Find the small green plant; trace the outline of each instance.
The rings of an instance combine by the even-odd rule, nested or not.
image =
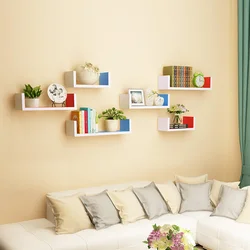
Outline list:
[[[26,98],[28,98],[32,99],[40,97],[41,93],[42,93],[41,86],[37,86],[33,88],[30,84],[25,84],[25,88],[23,90],[24,93]]]
[[[99,118],[103,118],[107,120],[125,120],[126,118],[126,117],[123,112],[123,111],[117,109],[113,107],[114,108],[108,109],[104,111],[100,114],[98,116]]]

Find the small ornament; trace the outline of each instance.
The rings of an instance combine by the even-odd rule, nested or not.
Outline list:
[[[198,88],[200,88],[204,86],[205,81],[203,73],[199,72],[197,72],[194,74],[193,81],[193,85]]]

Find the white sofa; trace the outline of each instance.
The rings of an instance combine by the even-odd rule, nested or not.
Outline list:
[[[195,238],[196,242],[202,245],[207,249],[216,250],[250,250],[250,225],[238,223],[230,219],[219,217],[210,217],[210,212],[201,211],[195,212],[187,212],[180,214],[167,214],[153,220],[144,219],[125,225],[119,224],[100,230],[88,229],[72,234],[56,235],[54,230],[53,215],[50,207],[47,207],[47,218],[38,219],[10,224],[0,225],[0,250],[119,250],[147,250],[147,245],[141,242],[146,239],[152,229],[152,224],[175,224],[191,230]],[[75,194],[82,191],[88,194],[94,194],[102,191],[106,189],[110,190],[127,188],[128,186],[141,187],[149,184],[151,182],[137,182],[117,185],[97,187],[73,190],[49,194],[60,197]]]

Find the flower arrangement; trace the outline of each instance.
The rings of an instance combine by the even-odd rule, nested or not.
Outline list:
[[[166,110],[170,113],[173,113],[174,114],[173,123],[175,124],[179,124],[181,123],[181,119],[180,115],[184,113],[189,112],[189,110],[182,104],[175,104],[177,105],[173,105],[169,108]]]
[[[146,241],[142,241],[147,244],[149,249],[154,248],[158,250],[199,250],[194,246],[196,245],[194,240],[189,230],[184,229],[176,225],[172,225],[166,224],[162,226],[157,226],[155,223],[153,226],[153,230],[149,235]]]
[[[92,63],[86,62],[85,64],[81,65],[82,68],[88,71],[96,73],[99,73],[99,68],[98,67],[93,65]]]

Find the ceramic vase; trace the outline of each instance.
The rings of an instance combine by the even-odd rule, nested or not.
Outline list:
[[[155,97],[154,102],[156,106],[163,106],[164,102],[164,98],[160,96],[156,96],[158,97]]]
[[[110,132],[114,132],[119,130],[119,120],[105,120],[105,123],[106,131]]]
[[[30,107],[35,108],[39,107],[39,98],[32,98],[34,99],[29,98],[25,98],[25,107]]]
[[[153,106],[154,104],[154,102],[156,95],[149,95],[151,96],[147,96],[145,102],[146,106]]]
[[[96,84],[99,78],[99,75],[101,75],[97,72],[86,70],[80,65],[79,64],[76,68],[76,80],[77,84],[81,84],[90,85]]]

